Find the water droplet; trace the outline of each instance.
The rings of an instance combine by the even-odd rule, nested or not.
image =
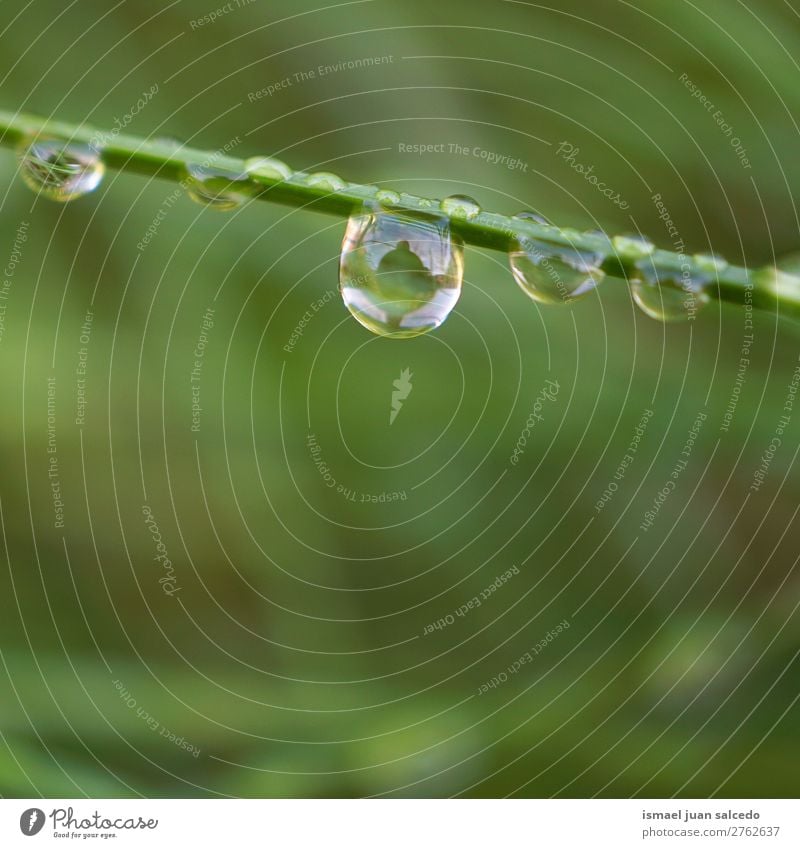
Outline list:
[[[399,204],[401,200],[400,194],[391,190],[379,190],[376,197],[379,203],[385,206],[391,206]]]
[[[289,179],[292,174],[291,169],[284,163],[276,159],[265,157],[253,157],[245,160],[245,168],[248,175],[251,179],[257,182],[265,181],[270,182]]]
[[[308,175],[305,181],[308,186],[318,188],[329,193],[334,193],[340,191],[346,187],[346,182],[333,173],[319,172]]]
[[[672,322],[693,320],[697,311],[711,300],[704,288],[710,282],[709,277],[704,275],[687,275],[681,272],[662,269],[655,269],[650,261],[637,262],[637,276],[630,280],[631,293],[635,302],[644,313],[657,320]]]
[[[350,217],[343,243],[340,265],[340,288],[346,306],[358,321],[373,333],[394,338],[407,338],[425,333],[441,325],[453,309],[460,294],[463,271],[463,246],[459,239],[451,235],[448,219],[443,216],[426,214],[412,215],[384,211],[369,205],[362,213]]]
[[[30,188],[50,199],[61,202],[65,202],[89,193],[97,188],[105,172],[105,167],[97,151],[87,145],[73,144],[53,139],[36,138],[23,143],[20,149],[20,169],[23,180]]]
[[[629,256],[634,259],[639,259],[649,256],[654,252],[655,248],[654,244],[647,239],[638,235],[635,234],[631,235],[617,236],[612,239],[613,248],[619,253]]]
[[[700,268],[703,273],[715,275],[724,271],[730,264],[722,257],[713,253],[702,253],[694,255],[693,260]]]
[[[481,211],[479,204],[473,199],[465,195],[453,195],[441,201],[440,207],[442,211],[450,217],[470,220],[476,217]]]
[[[551,227],[553,226],[552,222],[540,214],[529,211],[523,211],[513,216],[514,218],[527,221],[531,221],[546,227]]]
[[[606,277],[601,267],[605,257],[602,253],[575,249],[571,247],[549,244],[536,239],[523,238],[518,241],[516,249],[509,253],[510,266],[515,280],[525,293],[535,301],[544,304],[567,304],[590,293]]]
[[[185,167],[184,183],[188,196],[197,203],[219,211],[230,211],[240,206],[253,195],[247,174],[220,168],[194,164],[190,164]]]

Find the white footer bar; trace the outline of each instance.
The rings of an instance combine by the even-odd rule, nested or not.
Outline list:
[[[22,800],[0,800],[0,846],[65,843],[166,846],[201,845],[242,846],[308,846],[328,848],[415,848],[454,846],[461,848],[509,848],[539,846],[618,848],[637,845],[664,846],[787,846],[800,847],[800,802],[793,800],[354,800]]]

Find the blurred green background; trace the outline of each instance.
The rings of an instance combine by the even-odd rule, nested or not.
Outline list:
[[[743,309],[714,303],[690,325],[664,326],[637,312],[622,281],[610,280],[573,308],[538,308],[517,289],[502,255],[467,249],[464,291],[456,312],[438,332],[414,341],[383,341],[351,320],[335,294],[343,221],[257,202],[226,216],[171,196],[175,185],[112,172],[93,196],[64,206],[37,199],[19,180],[14,155],[0,153],[2,266],[24,221],[28,235],[10,285],[0,353],[3,392],[0,603],[0,794],[7,796],[630,796],[795,796],[799,791],[797,410],[757,492],[749,487],[776,430],[799,354],[797,325],[760,312],[749,329]],[[763,264],[799,248],[797,209],[800,18],[785,2],[562,2],[555,8],[521,2],[239,2],[200,25],[214,4],[35,0],[3,21],[1,107],[111,129],[155,83],[159,92],[126,127],[134,135],[175,137],[196,147],[281,156],[293,166],[437,197],[464,191],[501,213],[533,208],[563,225],[647,233],[664,248],[671,242],[650,196],[660,192],[690,252],[719,251],[732,261]],[[646,532],[639,526],[679,461],[699,412],[707,416],[673,491]],[[559,382],[516,465],[509,460],[546,380]],[[556,152],[562,141],[629,205],[613,204]],[[610,502],[597,509],[647,409],[654,415]],[[746,151],[748,169],[715,118],[687,88],[687,78],[704,93]],[[408,367],[414,389],[390,426],[392,384]],[[192,432],[192,371],[203,332],[199,432]],[[175,572],[171,585],[156,550],[142,507],[150,508]],[[49,445],[55,444],[65,528],[55,527]],[[566,619],[569,625],[514,674],[506,670]],[[86,421],[75,424],[81,358],[86,364]],[[516,170],[487,162],[475,148],[520,160]],[[55,443],[48,440],[47,391],[54,378]],[[445,144],[446,153],[404,154],[406,144]],[[740,374],[742,340],[752,332],[749,362]],[[148,244],[137,248],[160,210],[166,210]],[[486,599],[461,617],[455,611],[484,591]],[[381,58],[320,74],[318,67]],[[509,679],[479,695],[482,686],[505,672]],[[308,309],[313,313],[294,343],[289,340]]]

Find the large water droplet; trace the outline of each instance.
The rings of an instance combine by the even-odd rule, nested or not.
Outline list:
[[[440,207],[443,212],[449,216],[455,218],[462,218],[468,220],[475,218],[481,211],[479,204],[471,197],[464,195],[453,195],[441,201]]]
[[[550,244],[537,239],[524,237],[518,241],[516,249],[509,253],[510,266],[515,279],[524,292],[535,301],[544,304],[567,304],[590,293],[604,279],[605,273],[601,268],[605,254]]]
[[[253,192],[247,174],[204,165],[188,164],[185,169],[184,182],[188,196],[196,202],[218,211],[229,211],[238,207],[251,197]]]
[[[340,265],[340,289],[346,306],[358,321],[373,333],[394,338],[407,338],[425,333],[441,325],[453,309],[460,294],[463,271],[463,248],[460,240],[451,234],[447,217],[427,214],[412,215],[390,212],[371,206],[349,219],[343,244]]]
[[[97,188],[105,172],[105,167],[97,151],[87,145],[71,144],[59,140],[38,138],[24,142],[20,149],[20,169],[23,180],[30,188],[52,200],[65,202],[89,193]]]
[[[705,289],[710,280],[708,276],[654,268],[652,262],[646,260],[637,263],[637,275],[630,280],[631,293],[635,302],[644,313],[657,320],[673,322],[693,320],[697,311],[711,300]]]

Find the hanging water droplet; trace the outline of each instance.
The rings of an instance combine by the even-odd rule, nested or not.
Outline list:
[[[401,200],[400,194],[394,191],[385,189],[383,190],[379,190],[376,196],[379,203],[384,206],[393,206],[399,204]]]
[[[193,164],[188,164],[185,169],[184,183],[188,196],[197,203],[219,211],[230,211],[240,206],[253,195],[247,173],[240,173],[226,169]]]
[[[329,193],[334,193],[345,188],[346,182],[333,173],[319,172],[310,174],[305,181],[308,186],[318,188]]]
[[[448,219],[443,216],[425,214],[411,215],[383,211],[373,206],[365,206],[363,212],[350,217],[343,243],[340,264],[340,288],[345,305],[359,322],[373,333],[394,338],[407,338],[425,333],[441,325],[453,309],[459,297],[463,273],[463,247],[461,241],[451,234]]]
[[[253,157],[245,160],[245,169],[249,177],[256,182],[270,182],[286,180],[292,175],[291,169],[284,163],[276,159],[265,157]]]
[[[89,193],[97,188],[105,172],[105,167],[97,151],[88,145],[70,144],[60,140],[37,138],[23,143],[20,148],[20,169],[23,180],[31,189],[55,201],[65,202]]]
[[[650,260],[637,263],[636,276],[630,279],[631,292],[635,302],[644,313],[657,320],[671,322],[693,320],[698,310],[711,300],[705,288],[711,280],[708,276],[655,268]]]
[[[534,238],[523,238],[518,240],[516,248],[509,253],[510,266],[515,280],[525,293],[535,301],[544,304],[567,304],[590,293],[606,276],[601,266],[605,258],[603,253],[581,250],[567,246],[553,245]]]
[[[612,239],[612,244],[617,253],[623,254],[634,259],[640,259],[651,255],[655,249],[655,245],[650,241],[644,237],[637,234],[617,236]]]
[[[462,218],[468,220],[475,218],[481,211],[479,204],[471,197],[464,195],[452,195],[441,201],[440,208],[444,213],[453,218]]]

